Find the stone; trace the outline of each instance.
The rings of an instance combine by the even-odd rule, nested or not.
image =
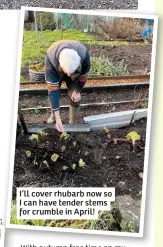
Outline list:
[[[139,232],[140,218],[141,203],[139,200],[135,200],[129,195],[126,195],[122,196],[117,196],[115,202],[114,201],[111,205],[111,209],[115,209],[118,208],[121,215],[121,223],[130,223],[132,222],[135,226],[135,232]]]
[[[143,173],[141,172],[138,174],[141,179],[143,180]]]

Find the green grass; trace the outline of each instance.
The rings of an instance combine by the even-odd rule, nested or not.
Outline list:
[[[117,227],[117,223],[121,228],[121,232],[135,232],[135,223],[122,220],[122,222],[117,222],[111,211],[99,211],[99,214],[98,219],[94,220],[21,220],[17,219],[16,210],[16,206],[15,201],[12,202],[11,213],[11,217],[10,222],[11,224],[22,225],[42,226],[53,227],[67,228],[80,229],[96,230],[111,231],[119,231]]]
[[[89,34],[74,30],[68,30],[66,31],[47,31],[39,32],[39,36],[40,40],[39,43],[37,43],[35,31],[24,31],[23,45],[22,56],[22,68],[27,68],[30,64],[37,63],[44,61],[46,54],[47,50],[52,43],[57,40],[63,39],[67,39],[79,41],[84,41],[84,43],[92,45],[94,44],[103,45],[108,45],[112,46],[114,45],[118,46],[123,45],[132,45],[131,43],[122,41],[94,41],[95,37],[94,36]],[[141,43],[134,43],[134,45],[145,45],[147,44]]]
[[[20,81],[23,82],[24,82],[28,81],[28,77],[26,77],[22,75],[20,77]]]
[[[49,31],[39,32],[39,36],[40,40],[38,44],[36,38],[36,33],[33,31],[24,31],[23,43],[22,58],[22,68],[24,68],[29,65],[33,63],[37,63],[44,60],[47,50],[52,43],[57,40],[64,39],[70,39],[79,41],[82,40],[93,40],[94,38],[93,36],[79,31],[67,30],[69,31]]]
[[[94,36],[80,31],[75,30],[57,31],[52,31],[46,30],[48,31],[42,31],[44,32],[39,31],[40,41],[45,41],[50,42],[50,41],[52,42],[56,40],[64,39],[81,40],[93,40],[94,38]],[[29,44],[34,41],[36,41],[36,35],[35,31],[24,31],[24,43],[28,43]]]
[[[121,223],[121,228],[123,232],[129,232],[134,233],[136,229],[136,224],[133,222],[132,221],[128,222],[123,220]]]
[[[136,46],[134,45],[139,45],[139,46],[141,45],[143,46],[148,45],[143,42],[136,42],[120,41],[116,40],[118,41],[99,41],[95,40],[89,41],[91,40],[85,40],[84,42],[85,44],[96,45],[101,45],[116,46],[127,46],[131,45],[129,46],[133,45]]]
[[[53,227],[73,228],[78,229],[101,230],[105,230],[104,231],[108,230],[108,229],[110,225],[115,223],[115,221],[111,213],[107,211],[103,211],[99,212],[99,219],[97,220],[71,220],[73,221],[65,220],[21,220],[17,219],[16,206],[15,202],[13,200],[11,210],[11,215],[10,222],[11,224],[22,225],[42,226]]]
[[[18,219],[17,218],[17,210],[15,202],[13,200],[11,207],[11,213],[10,224],[25,225],[27,225],[27,221],[26,220]]]

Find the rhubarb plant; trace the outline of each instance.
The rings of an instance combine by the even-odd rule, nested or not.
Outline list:
[[[54,162],[56,162],[59,157],[59,155],[55,153],[51,156],[51,160]]]
[[[84,168],[86,166],[84,161],[81,159],[79,161],[79,167]]]
[[[67,140],[69,138],[69,134],[66,132],[62,132],[62,134],[60,136],[60,142],[63,138],[63,140]]]
[[[72,164],[72,169],[75,170],[76,166],[76,164]]]
[[[109,129],[106,127],[103,128],[104,132],[108,134],[109,133]]]
[[[27,150],[28,151],[25,151],[27,157],[30,158],[31,156],[31,151]]]
[[[49,134],[41,130],[39,132],[38,130],[38,135],[43,136],[47,136]]]
[[[38,143],[39,139],[39,136],[37,134],[33,134],[28,138],[31,140],[36,140]]]
[[[132,145],[134,149],[136,145],[136,141],[140,140],[140,135],[135,131],[131,131],[133,132],[128,133],[126,137],[127,140],[131,140],[132,141]]]
[[[140,135],[135,131],[131,131],[130,134],[129,132],[125,138],[117,138],[113,137],[113,136],[105,126],[103,129],[107,135],[110,141],[114,143],[115,144],[117,144],[119,142],[125,142],[132,143],[133,149],[136,147],[136,141],[140,140]]]

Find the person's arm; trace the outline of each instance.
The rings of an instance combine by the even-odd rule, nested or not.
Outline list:
[[[77,80],[77,82],[75,86],[75,91],[78,93],[80,93],[85,85],[85,84],[87,80],[88,74],[90,70],[91,65],[90,60],[90,55],[88,51],[87,50],[85,60],[83,61],[81,73],[80,77]]]

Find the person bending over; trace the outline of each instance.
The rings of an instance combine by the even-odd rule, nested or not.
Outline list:
[[[87,80],[88,74],[90,70],[90,55],[86,47],[82,44],[76,41],[70,40],[60,40],[62,41],[57,41],[52,44],[47,51],[47,55],[45,59],[45,79],[47,84],[48,90],[48,94],[50,102],[51,110],[51,115],[47,122],[52,123],[56,122],[56,129],[61,132],[65,131],[64,130],[61,118],[59,109],[60,109],[59,101],[60,93],[60,88],[63,81],[65,82],[68,89],[68,96],[70,104],[69,111],[69,123],[75,123],[77,119],[80,106],[81,96],[81,92]]]

